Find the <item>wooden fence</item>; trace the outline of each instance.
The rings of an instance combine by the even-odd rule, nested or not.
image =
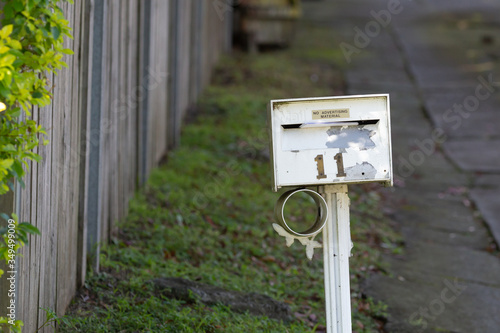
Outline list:
[[[33,117],[48,130],[50,145],[35,148],[44,160],[40,163],[31,163],[24,188],[17,187],[16,193],[0,197],[1,212],[17,212],[21,221],[29,221],[41,230],[42,236],[30,237],[30,244],[22,249],[22,255],[17,262],[17,276],[16,317],[25,323],[24,332],[34,332],[46,318],[44,308],[55,310],[59,315],[63,314],[78,287],[84,282],[87,262],[98,269],[99,245],[108,241],[115,230],[116,223],[126,215],[129,199],[168,150],[178,144],[181,125],[187,108],[193,103],[209,80],[211,71],[219,56],[230,47],[232,17],[229,9],[218,0],[80,0],[63,6],[66,17],[71,23],[74,39],[67,41],[65,46],[74,50],[74,55],[64,57],[69,66],[51,79],[54,85],[52,106],[33,111]],[[8,303],[5,275],[0,280],[0,317]],[[42,332],[52,331],[49,327]]]

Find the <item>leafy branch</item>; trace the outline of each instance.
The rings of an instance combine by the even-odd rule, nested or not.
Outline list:
[[[57,74],[57,70],[67,66],[62,59],[65,54],[73,54],[71,49],[63,48],[64,36],[72,38],[69,23],[64,17],[63,12],[58,5],[59,0],[5,0],[0,2],[3,6],[1,13],[3,17],[1,22],[3,27],[0,31],[0,101],[5,109],[0,115],[0,194],[6,194],[12,187],[14,178],[24,186],[22,179],[25,173],[23,166],[27,168],[29,159],[38,162],[42,158],[32,150],[40,144],[40,137],[47,134],[45,130],[32,119],[31,110],[33,106],[43,107],[49,105],[52,97],[49,87],[52,85],[49,79],[51,73]],[[42,144],[48,144],[47,140],[42,137]]]
[[[42,157],[33,150],[41,144],[48,145],[46,130],[34,120],[31,112],[33,107],[44,107],[50,104],[52,97],[51,91],[54,86],[49,79],[67,64],[62,60],[65,54],[73,54],[72,50],[64,47],[64,37],[72,38],[69,22],[65,19],[62,9],[57,5],[62,1],[73,3],[73,0],[0,0],[1,29],[0,34],[0,195],[5,194],[13,189],[14,180],[24,186],[23,178],[29,167],[28,161],[40,162]],[[18,223],[18,218],[14,213],[11,218],[5,214],[1,215],[10,224],[0,232],[0,259],[5,261],[8,267],[15,264],[15,258],[19,249],[27,243],[29,234],[40,234],[39,229],[27,222]],[[22,321],[0,317],[0,329],[3,324],[9,324],[9,328],[14,332],[21,332]],[[0,269],[0,276],[5,272]]]

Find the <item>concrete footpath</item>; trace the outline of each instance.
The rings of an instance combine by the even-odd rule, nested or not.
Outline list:
[[[348,94],[390,93],[391,100],[393,152],[396,188],[387,190],[394,211],[391,216],[400,228],[405,240],[404,255],[388,257],[389,275],[376,274],[364,283],[364,293],[389,305],[389,317],[385,327],[386,332],[442,332],[493,333],[500,332],[500,257],[497,246],[500,242],[500,14],[500,3],[494,1],[432,0],[324,0],[320,1],[304,1],[304,18],[332,28],[332,38],[337,39],[346,61],[345,78]]]

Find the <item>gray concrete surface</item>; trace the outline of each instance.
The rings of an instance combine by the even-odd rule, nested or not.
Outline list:
[[[389,275],[374,275],[364,283],[364,293],[389,305],[389,317],[385,327],[387,332],[442,332],[493,333],[500,332],[500,256],[491,246],[500,243],[500,83],[500,46],[500,3],[494,1],[432,0],[324,0],[320,1],[304,1],[304,13],[306,19],[332,28],[332,36],[347,52],[344,74],[348,94],[389,93],[391,97],[392,129],[394,168],[397,187],[387,190],[395,213],[390,217],[398,223],[405,239],[405,252],[402,256],[386,258],[390,265]]]

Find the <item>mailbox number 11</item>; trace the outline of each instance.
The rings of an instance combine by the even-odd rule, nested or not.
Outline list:
[[[315,161],[317,164],[317,168],[318,172],[317,179],[327,178],[327,175],[325,174],[323,156],[322,154],[315,156]],[[342,153],[337,153],[334,157],[335,161],[336,159],[338,174],[335,176],[340,177],[345,177],[346,175],[344,168],[343,159]]]

